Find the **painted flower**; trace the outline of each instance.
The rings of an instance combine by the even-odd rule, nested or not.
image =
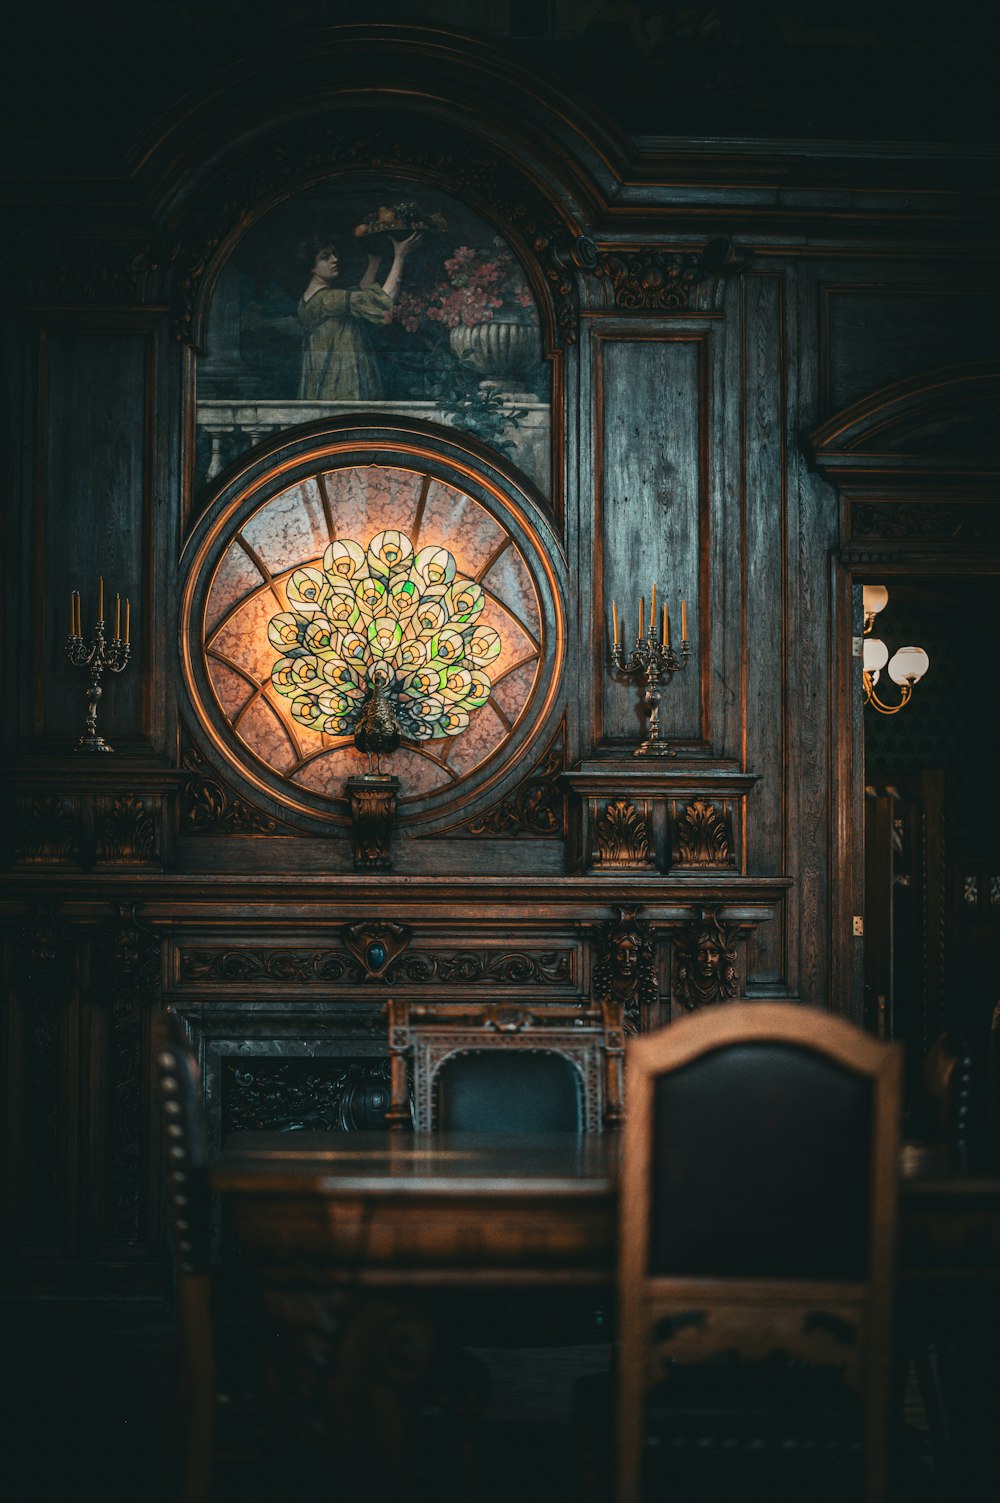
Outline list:
[[[497,311],[507,308],[525,309],[532,320],[537,317],[534,298],[513,256],[500,241],[492,253],[468,246],[458,246],[444,262],[445,279],[427,293],[406,291],[395,301],[392,317],[409,332],[416,332],[423,320],[440,323],[450,330],[460,326],[471,327],[491,320]]]

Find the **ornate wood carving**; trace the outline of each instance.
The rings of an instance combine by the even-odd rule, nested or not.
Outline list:
[[[96,801],[96,859],[98,864],[145,866],[158,864],[161,847],[159,824],[160,801],[133,793],[115,797],[99,797]]]
[[[81,855],[78,822],[78,803],[74,797],[59,795],[22,794],[17,797],[14,844],[14,858],[17,863],[61,865],[80,862]]]
[[[237,165],[203,197],[201,214],[189,221],[178,268],[175,315],[178,338],[191,343],[196,337],[194,314],[205,272],[233,227],[246,221],[248,206],[264,205],[323,178],[368,168],[434,182],[481,209],[512,236],[527,266],[535,265],[535,290],[547,292],[560,339],[568,345],[576,339],[578,317],[574,269],[583,269],[595,260],[592,243],[571,233],[531,181],[502,156],[477,141],[463,140],[451,127],[425,118],[416,130],[411,115],[366,112],[364,132],[348,135],[337,115],[299,121],[272,135],[267,143]]]
[[[186,983],[237,983],[242,986],[287,983],[303,985],[342,983],[355,987],[368,981],[387,985],[435,983],[449,985],[558,986],[571,984],[574,972],[574,955],[571,950],[538,952],[459,949],[451,951],[404,951],[410,935],[402,926],[376,924],[344,930],[346,951],[330,950],[312,951],[287,948],[243,949],[183,948],[180,953],[180,975]],[[375,944],[385,947],[387,955],[380,969],[375,968],[380,956],[365,957]],[[392,940],[393,931],[403,931],[406,940]]]
[[[701,251],[668,252],[657,248],[635,248],[598,251],[593,272],[605,284],[615,307],[641,312],[704,311],[719,307],[724,276],[743,271],[750,262],[746,252],[737,253],[729,239],[719,238],[712,241]]]
[[[851,537],[856,541],[867,539],[902,541],[972,543],[997,541],[1000,537],[1000,507],[985,504],[921,502],[854,502],[850,511]]]
[[[735,867],[736,862],[732,836],[732,821],[726,801],[719,803],[704,799],[695,799],[688,802],[672,801],[670,805],[673,837],[672,846],[672,865],[715,868]]]
[[[47,247],[33,236],[31,261],[24,266],[24,285],[29,302],[45,306],[119,304],[132,306],[160,302],[162,295],[162,275],[170,256],[157,255],[150,245],[136,243],[117,244],[107,239],[75,239],[69,243],[61,236]]]
[[[349,953],[333,950],[308,951],[287,948],[245,949],[184,948],[180,952],[180,975],[186,982],[236,982],[242,984],[270,984],[275,982],[322,983],[346,981],[356,986],[366,979],[366,972]]]
[[[592,854],[594,867],[601,868],[656,870],[647,821],[648,815],[641,814],[634,803],[624,798],[618,798],[608,803],[596,822],[597,847]]]
[[[116,915],[97,934],[92,971],[96,1000],[108,1008],[107,1088],[108,1092],[107,1148],[108,1156],[108,1188],[106,1236],[115,1244],[133,1244],[140,1238],[143,1113],[142,1071],[144,1011],[157,1006],[160,994],[160,939],[149,926],[138,918],[136,907],[120,904]]]
[[[390,921],[361,924],[345,925],[341,932],[345,946],[365,972],[366,978],[377,979],[383,975],[389,965],[409,944],[412,938],[412,929]]]
[[[679,1003],[689,1011],[737,996],[739,991],[736,944],[738,931],[723,928],[714,909],[702,909],[699,918],[687,924],[674,942],[674,995]]]
[[[181,787],[181,829],[184,834],[192,835],[213,834],[282,834],[277,820],[258,809],[232,791],[217,771],[209,766],[194,747],[189,746],[184,750],[181,761],[187,775]]]
[[[351,838],[354,870],[391,870],[391,839],[400,780],[390,775],[371,775],[347,779],[344,786],[351,815]]]
[[[453,952],[413,951],[394,961],[386,971],[384,979],[388,984],[429,982],[464,985],[487,983],[506,986],[556,986],[570,983],[573,971],[573,951],[549,951],[536,954],[520,951],[509,952],[458,950]]]
[[[561,738],[551,746],[537,766],[507,797],[481,815],[477,816],[463,827],[468,834],[477,838],[523,836],[538,838],[561,838],[565,832],[565,796],[559,782],[565,763]]]
[[[354,1131],[383,1126],[390,1101],[390,1068],[388,1059],[342,1060],[261,1058],[250,1061],[227,1061],[223,1089],[224,1112],[223,1131],[288,1131],[304,1129],[327,1131]]]
[[[593,992],[597,1001],[618,1001],[622,1005],[625,1033],[636,1034],[658,1024],[659,997],[656,974],[655,941],[651,925],[638,917],[639,906],[617,908],[617,918],[609,919],[595,935],[598,955],[593,974]]]

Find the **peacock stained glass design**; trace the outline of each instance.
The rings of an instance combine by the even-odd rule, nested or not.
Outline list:
[[[277,613],[269,622],[268,637],[280,656],[270,675],[274,687],[291,701],[291,714],[300,725],[334,735],[353,734],[375,682],[393,708],[402,735],[414,742],[456,736],[468,728],[471,712],[486,705],[493,687],[488,668],[500,655],[503,643],[495,628],[478,624],[486,602],[482,586],[458,573],[453,554],[431,542],[416,552],[410,539],[394,528],[374,537],[365,549],[352,539],[334,539],[324,552],[322,569],[304,566],[293,573],[285,589],[291,610]]]
[[[537,688],[541,661],[541,609],[534,580],[518,545],[498,519],[476,500],[446,482],[400,467],[368,465],[325,472],[287,487],[256,510],[231,539],[215,571],[206,602],[204,648],[206,668],[220,709],[242,743],[264,766],[313,793],[339,799],[344,779],[367,767],[352,738],[375,683],[389,700],[403,739],[388,768],[401,778],[404,799],[430,795],[468,776],[497,752],[522,720]]]

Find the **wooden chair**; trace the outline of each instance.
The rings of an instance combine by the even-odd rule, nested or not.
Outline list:
[[[619,1003],[607,1002],[591,1008],[575,1004],[545,1003],[532,1007],[502,1003],[418,1002],[394,998],[387,1003],[391,1074],[391,1101],[387,1119],[393,1129],[437,1130],[494,1133],[594,1132],[618,1127],[622,1117],[622,1066],[625,1042]]]
[[[851,1500],[884,1498],[900,1096],[900,1058],[897,1046],[879,1043],[847,1022],[801,1006],[762,1002],[714,1008],[627,1044],[629,1109],[623,1137],[619,1243],[618,1503],[636,1503],[643,1481],[643,1455],[659,1451],[667,1477],[690,1481],[670,1489],[670,1497],[766,1496],[827,1497],[837,1470],[831,1459],[843,1449],[857,1478]]]
[[[177,1278],[177,1322],[171,1406],[170,1465],[179,1457],[177,1485],[172,1494],[184,1503],[200,1503],[209,1496],[212,1469],[216,1387],[210,1261],[208,1172],[198,1065],[178,1014],[168,1009],[161,1020],[157,1054],[157,1067],[166,1142],[166,1164],[173,1223]]]
[[[157,1067],[165,1143],[165,1159],[172,1220],[176,1275],[176,1317],[163,1488],[166,1503],[201,1503],[211,1495],[213,1472],[224,1474],[227,1486],[244,1492],[257,1481],[262,1455],[262,1414],[258,1384],[259,1326],[252,1318],[236,1264],[227,1267],[224,1286],[214,1277],[211,1265],[210,1190],[200,1071],[181,1018],[169,1008],[157,1024]]]

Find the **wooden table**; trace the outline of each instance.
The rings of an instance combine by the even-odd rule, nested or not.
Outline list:
[[[610,1283],[614,1275],[619,1138],[613,1135],[477,1138],[463,1135],[371,1134],[236,1134],[229,1138],[214,1182],[234,1216],[242,1245],[253,1261],[277,1274],[284,1267],[324,1264],[328,1280],[370,1285],[433,1283]],[[966,1174],[955,1168],[945,1149],[905,1145],[900,1161],[900,1272],[907,1279],[1000,1278],[1000,1174]]]
[[[364,1496],[371,1503],[394,1503],[413,1494],[413,1455],[427,1450],[417,1415],[438,1409],[451,1480],[441,1497],[479,1498],[476,1431],[481,1364],[443,1331],[456,1288],[471,1286],[611,1287],[615,1233],[617,1138],[593,1134],[498,1138],[367,1134],[237,1134],[228,1139],[214,1183],[233,1219],[266,1316],[272,1494],[293,1503],[325,1496],[334,1479],[337,1496]]]
[[[613,1271],[618,1138],[596,1134],[482,1139],[464,1135],[372,1134],[235,1134],[228,1141],[215,1185],[232,1211],[244,1251],[272,1277],[322,1263],[330,1281],[366,1285],[438,1283],[608,1283]]]
[[[340,1480],[373,1499],[397,1500],[407,1492],[412,1435],[410,1395],[417,1394],[438,1360],[431,1291],[468,1286],[548,1286],[612,1289],[615,1270],[618,1140],[614,1135],[478,1138],[445,1134],[236,1134],[228,1140],[214,1183],[236,1224],[241,1245],[259,1284],[273,1338],[272,1366],[281,1478],[289,1480],[289,1499],[307,1498],[334,1467]],[[1000,1280],[1000,1177],[959,1174],[942,1153],[907,1148],[901,1158],[899,1313],[905,1330],[934,1333],[942,1286],[973,1296],[978,1311],[983,1281]]]

